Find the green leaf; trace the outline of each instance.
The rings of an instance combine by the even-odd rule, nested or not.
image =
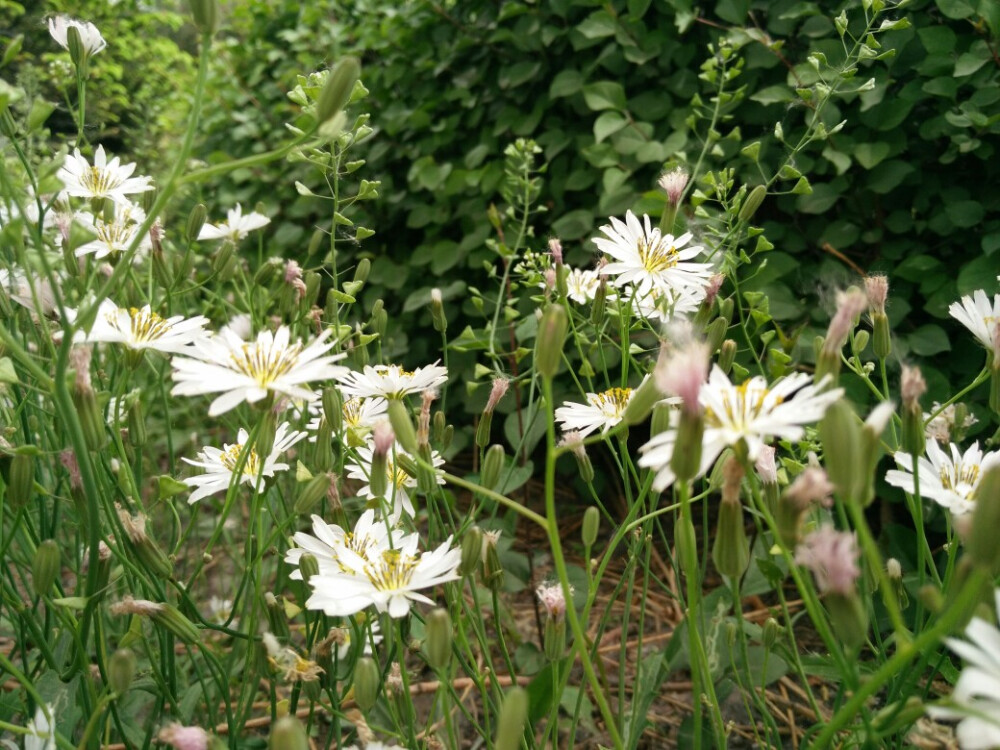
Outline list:
[[[576,94],[583,88],[584,78],[580,71],[573,69],[567,69],[558,73],[553,80],[549,88],[549,95],[550,99],[562,98]]]
[[[949,220],[957,227],[968,228],[978,225],[982,220],[985,214],[985,210],[982,204],[976,201],[970,200],[964,200],[945,205],[945,213]]]
[[[812,186],[813,190],[812,194],[800,196],[797,201],[797,205],[800,211],[809,214],[817,214],[825,212],[829,209],[836,203],[840,196],[840,191],[830,183],[821,183]]]
[[[619,83],[611,81],[601,81],[585,85],[583,92],[586,105],[590,110],[595,111],[610,109],[624,110],[626,106],[626,97],[624,87]]]
[[[856,160],[866,169],[871,169],[885,159],[890,152],[891,148],[888,143],[880,142],[874,143],[862,143],[855,146],[854,153]]]
[[[536,77],[542,66],[541,61],[525,61],[503,68],[498,77],[498,84],[501,89],[515,88],[531,80]]]
[[[980,50],[975,47],[968,52],[961,54],[955,64],[954,76],[959,77],[964,77],[973,74],[986,64],[990,59],[988,50]]]
[[[908,342],[912,351],[921,356],[931,356],[951,349],[951,344],[947,334],[942,327],[932,324],[927,324],[915,330],[908,338]]]
[[[552,227],[554,235],[563,240],[571,240],[578,239],[592,231],[594,223],[594,216],[591,211],[584,209],[579,209],[567,213],[553,223]]]
[[[593,11],[593,13],[576,26],[576,30],[586,38],[591,40],[603,38],[614,35],[616,31],[617,25],[613,16],[608,12],[604,10]]]
[[[614,110],[610,110],[604,112],[596,118],[594,125],[594,133],[595,141],[599,143],[611,135],[620,130],[627,125],[627,118],[619,112]]]
[[[18,378],[11,359],[8,357],[2,357],[0,360],[0,383],[14,384],[18,382]]]
[[[168,475],[160,475],[157,479],[158,499],[163,500],[188,491],[190,488],[186,483],[176,480]]]
[[[772,104],[792,101],[795,97],[794,93],[788,86],[779,84],[764,88],[749,97],[752,100],[766,106]]]
[[[917,33],[923,46],[930,55],[948,54],[955,48],[957,39],[956,33],[949,27],[945,25],[936,25],[922,28],[917,31]]]
[[[981,256],[963,265],[958,274],[957,283],[958,292],[962,295],[967,295],[978,289],[983,289],[989,297],[996,293],[1000,293],[1000,283],[997,279],[997,264],[996,259],[988,256]]]
[[[935,0],[936,4],[943,15],[948,18],[958,20],[968,18],[976,13],[976,9],[972,2],[968,0]]]

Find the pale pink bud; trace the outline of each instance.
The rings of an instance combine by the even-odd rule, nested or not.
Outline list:
[[[438,396],[438,391],[434,389],[423,390],[421,395],[422,399],[421,407],[418,418],[417,433],[417,437],[419,445],[426,445],[429,441],[431,417],[431,406],[433,402]]]
[[[557,280],[557,271],[553,268],[547,268],[544,273],[544,277],[545,289],[547,293],[552,291],[555,288]]]
[[[586,457],[586,449],[583,441],[583,437],[580,432],[576,430],[564,432],[559,442],[559,446],[568,447],[578,458],[582,459]]]
[[[814,574],[818,589],[823,593],[830,592],[846,595],[852,595],[861,572],[857,564],[858,551],[855,533],[836,531],[833,526],[827,525],[807,535],[795,551],[795,562],[810,569]]]
[[[714,274],[705,286],[705,296],[703,304],[706,308],[712,306],[725,279],[724,274]]]
[[[82,490],[82,479],[78,463],[75,452],[70,448],[61,452],[59,457],[62,464],[67,471],[69,478],[71,488],[75,490]]]
[[[726,461],[723,467],[723,484],[721,489],[722,501],[725,503],[738,504],[740,501],[740,492],[742,480],[744,476],[744,470],[742,465],[734,456],[730,456]]]
[[[390,424],[387,420],[380,420],[372,427],[372,436],[374,445],[373,450],[375,455],[386,456],[392,448],[395,442],[395,435]]]
[[[555,620],[560,621],[564,618],[567,605],[562,587],[559,582],[554,582],[550,584],[540,584],[536,590],[537,597],[545,610],[547,615]]]
[[[689,175],[683,168],[678,167],[660,177],[659,182],[660,187],[666,192],[669,203],[676,208],[681,198],[689,180]]]
[[[755,468],[763,484],[777,484],[777,469],[775,460],[776,450],[773,446],[763,445],[755,463]]]
[[[855,324],[855,320],[865,309],[867,305],[867,297],[858,289],[853,287],[837,295],[837,309],[829,326],[824,347],[832,351],[838,351],[842,348]]]
[[[142,616],[151,617],[160,613],[164,610],[164,605],[152,601],[141,599],[135,599],[130,595],[126,595],[120,602],[113,604],[109,608],[112,614],[117,615],[133,614]]]
[[[794,502],[797,507],[804,510],[814,503],[828,507],[830,505],[831,495],[835,488],[828,478],[826,471],[821,468],[809,466],[792,482],[785,492],[786,498]]]
[[[509,388],[510,381],[504,377],[498,377],[493,380],[490,394],[485,408],[485,412],[492,413],[500,401],[507,392]]]
[[[84,346],[79,346],[72,349],[69,356],[71,366],[75,373],[75,386],[78,392],[87,392],[93,389],[90,376],[91,348]]]
[[[683,408],[692,414],[700,411],[699,396],[702,385],[706,382],[709,368],[709,349],[705,343],[692,339],[674,351],[665,358],[661,356],[654,371],[656,383],[661,392],[680,397],[683,403]]]
[[[560,240],[556,238],[551,238],[548,242],[548,246],[554,265],[559,266],[563,264],[563,252]]]
[[[888,281],[886,276],[882,275],[873,275],[865,278],[865,286],[869,305],[873,313],[877,313],[884,314],[888,291]]]
[[[290,260],[286,262],[284,270],[284,279],[285,283],[291,284],[302,278],[302,270],[298,262],[294,260]]]
[[[901,397],[905,408],[913,410],[919,410],[919,399],[927,390],[926,382],[923,378],[919,367],[910,367],[903,364],[901,380]]]
[[[160,730],[157,738],[160,742],[170,745],[176,750],[207,750],[209,743],[209,735],[204,729],[194,726],[187,727],[177,723],[173,723]]]

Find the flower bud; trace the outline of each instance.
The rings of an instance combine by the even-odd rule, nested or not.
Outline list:
[[[602,277],[595,292],[590,318],[592,323],[596,326],[600,326],[605,318],[608,289],[607,280]]]
[[[682,572],[689,576],[697,575],[697,545],[695,529],[691,521],[681,516],[676,519],[674,528],[675,546],[676,553]]]
[[[476,432],[476,445],[480,448],[485,448],[489,443],[491,437],[492,417],[492,411],[484,411],[479,420]]]
[[[436,288],[431,290],[431,311],[433,327],[437,332],[444,333],[447,329],[447,319],[444,311],[442,294],[440,289]]]
[[[319,567],[317,558],[313,554],[306,553],[301,556],[298,563],[303,581],[308,584],[313,576],[319,575]]]
[[[23,450],[16,451],[11,461],[7,491],[7,499],[14,509],[18,510],[25,507],[33,497],[34,489],[35,452],[29,449]]]
[[[137,662],[134,652],[128,648],[120,648],[114,652],[109,660],[107,671],[109,685],[119,699],[127,693],[135,675]]]
[[[991,367],[989,403],[990,408],[996,414],[1000,415],[1000,358],[994,357]],[[1000,338],[1000,330],[995,335]]]
[[[877,312],[872,315],[873,329],[873,351],[876,357],[880,360],[887,359],[891,352],[891,336],[888,318],[886,314]]]
[[[870,339],[870,334],[865,330],[859,330],[855,335],[854,342],[857,353],[862,353],[866,348]]]
[[[387,312],[385,311],[383,301],[380,299],[375,302],[372,309],[370,325],[373,332],[381,338],[385,337],[388,319]]]
[[[257,270],[253,278],[253,282],[255,286],[265,288],[271,287],[273,283],[284,271],[286,264],[282,258],[276,257],[271,257],[266,260]]]
[[[543,651],[547,659],[552,662],[560,660],[564,655],[566,647],[566,624],[564,619],[558,619],[551,617],[547,617],[544,624],[543,631]]]
[[[46,539],[40,543],[35,552],[32,562],[32,581],[35,592],[38,596],[45,596],[50,592],[59,574],[61,566],[61,557],[58,544],[52,539]]]
[[[519,750],[523,736],[528,712],[528,694],[524,689],[518,686],[513,686],[506,694],[497,724],[496,740],[494,744],[494,750]]]
[[[560,366],[568,325],[568,318],[565,310],[561,305],[551,304],[546,307],[539,322],[535,350],[535,364],[537,372],[544,378],[549,379],[554,377]]]
[[[199,203],[194,206],[190,212],[188,217],[184,236],[188,243],[192,243],[196,241],[207,218],[207,207],[203,204]]]
[[[398,399],[388,399],[388,416],[397,440],[402,447],[407,453],[416,454],[417,450],[417,441],[416,432],[408,410],[406,404]]]
[[[668,404],[661,402],[654,406],[650,422],[650,435],[654,436],[665,431],[670,428],[671,415],[673,411],[672,407]]]
[[[264,593],[264,607],[268,622],[268,628],[269,632],[282,641],[287,642],[290,637],[290,630],[286,613],[284,607],[283,599],[276,596],[271,592]]]
[[[499,481],[501,472],[504,466],[506,455],[502,445],[497,444],[490,447],[486,452],[483,462],[480,477],[480,481],[482,486],[487,489],[493,489]]]
[[[310,513],[313,508],[321,499],[325,497],[331,484],[332,478],[330,474],[326,473],[318,473],[311,478],[299,492],[294,505],[294,512],[301,515]]]
[[[136,556],[147,570],[158,577],[165,579],[171,578],[173,573],[173,564],[162,549],[146,532],[146,516],[141,513],[133,517],[127,510],[118,507],[118,516],[127,537],[131,543]]]
[[[762,642],[766,650],[772,650],[776,642],[781,630],[781,626],[773,617],[769,617],[765,622],[762,628]]]
[[[727,374],[731,371],[737,350],[737,343],[732,339],[727,339],[722,342],[718,363],[721,370]]]
[[[902,373],[901,386],[901,395],[902,403],[900,415],[902,422],[902,432],[901,443],[903,450],[915,458],[924,454],[926,436],[923,423],[923,412],[919,402],[920,397],[926,392],[926,384],[919,369],[915,367],[908,367],[904,365]]]
[[[313,462],[316,469],[320,472],[328,472],[333,468],[335,456],[333,450],[333,436],[331,426],[325,417],[320,419],[316,435],[316,441],[313,447]]]
[[[670,467],[678,479],[684,481],[692,479],[699,474],[702,454],[702,446],[704,431],[704,415],[700,412],[691,412],[687,410],[682,410],[679,415],[679,420],[676,439],[670,463]]]
[[[200,631],[194,624],[175,607],[170,604],[162,604],[159,611],[151,615],[153,620],[171,632],[184,643],[196,643],[201,641]]]
[[[216,0],[189,0],[189,5],[194,23],[201,33],[207,35],[214,35],[218,27],[218,12]]]
[[[69,25],[67,29],[67,47],[72,61],[77,68],[85,68],[88,56],[88,51],[82,40],[80,29],[74,25]]]
[[[452,652],[452,642],[453,634],[451,618],[447,610],[443,608],[438,608],[429,613],[425,621],[426,635],[424,646],[427,662],[434,670],[443,670],[448,666]]]
[[[709,325],[706,330],[705,339],[710,353],[718,350],[725,339],[729,324],[725,318],[721,317],[716,317]]]
[[[286,715],[277,720],[272,727],[268,742],[268,750],[310,750],[309,738],[305,728],[297,717],[290,715]]]
[[[742,205],[738,214],[738,220],[741,222],[748,222],[753,216],[759,208],[767,194],[767,187],[764,185],[757,185],[749,192]]]
[[[972,514],[971,528],[966,543],[968,555],[979,565],[995,572],[1000,566],[1000,546],[997,542],[997,531],[1000,527],[1000,465],[995,464],[982,473],[977,487],[975,504]]]
[[[499,558],[498,543],[500,532],[495,531],[483,534],[482,563],[482,580],[485,585],[495,591],[499,591],[504,581],[504,571]]]
[[[829,614],[834,633],[843,644],[849,649],[857,649],[863,646],[867,640],[868,622],[868,616],[866,606],[856,592],[845,594],[834,592],[828,592],[823,600]]]
[[[833,483],[837,492],[846,503],[858,500],[859,479],[864,482],[862,474],[866,462],[862,452],[862,438],[860,421],[849,404],[844,399],[840,399],[828,407],[819,425],[819,434],[824,448],[824,462],[829,478]]]
[[[131,445],[137,447],[142,447],[147,442],[147,436],[146,423],[143,415],[141,399],[137,398],[130,407],[127,414],[128,437]]]
[[[664,395],[658,386],[656,377],[647,376],[631,394],[622,416],[622,421],[627,425],[635,425],[644,421],[649,415],[654,405],[663,399]]]
[[[749,565],[750,547],[745,528],[742,504],[740,500],[740,483],[742,479],[743,471],[738,461],[731,457],[726,462],[724,469],[725,479],[719,511],[717,531],[712,550],[712,558],[718,571],[731,579],[736,579],[743,575]]]
[[[374,659],[368,656],[362,656],[355,665],[353,686],[355,702],[364,713],[368,713],[375,705],[381,688],[381,676],[379,668]]]
[[[463,576],[467,576],[473,574],[478,568],[482,560],[483,550],[483,535],[481,529],[477,526],[472,526],[464,532],[461,543],[461,561],[459,567],[459,573]]]
[[[728,297],[719,301],[719,317],[723,318],[727,323],[731,322],[734,310],[734,301],[732,297]]]
[[[581,530],[582,541],[586,547],[592,547],[595,543],[598,535],[600,523],[600,513],[596,507],[590,505],[584,513]]]
[[[331,69],[325,85],[318,98],[316,105],[316,115],[318,124],[326,123],[341,111],[348,102],[361,73],[361,66],[359,60],[354,57],[348,56],[343,58]]]

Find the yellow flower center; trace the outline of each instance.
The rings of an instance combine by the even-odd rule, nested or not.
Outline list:
[[[115,252],[119,252],[127,247],[131,239],[134,226],[127,223],[128,219],[126,215],[119,220],[109,223],[98,221],[95,227],[97,238],[101,243],[107,246],[110,251]]]
[[[117,310],[108,314],[106,319],[111,326],[122,333],[126,333],[135,342],[146,342],[158,340],[171,332],[171,327],[169,323],[156,313],[146,308],[140,309],[132,307],[128,309],[130,322],[128,331],[123,331],[119,325]]]
[[[600,409],[605,416],[617,418],[621,417],[630,400],[632,392],[632,388],[622,388],[614,387],[602,393],[596,394],[591,398],[592,404]]]
[[[727,425],[743,429],[749,423],[772,409],[784,400],[780,397],[776,397],[769,405],[766,401],[771,391],[766,387],[748,380],[743,383],[722,393],[723,414],[717,414],[711,409],[706,409],[705,414],[706,425],[717,428]]]
[[[361,426],[361,421],[363,412],[364,400],[358,397],[354,397],[346,401],[343,406],[343,416],[345,424],[349,427],[357,428]]]
[[[654,234],[652,238],[640,240],[637,248],[640,261],[645,269],[651,273],[662,272],[677,265],[677,250],[673,245],[665,242],[664,238]]]
[[[235,471],[236,466],[240,459],[244,449],[244,444],[238,444],[226,445],[220,457],[220,461],[225,468],[231,472]],[[251,447],[249,450],[249,454],[243,467],[243,475],[256,478],[261,468],[259,457],[255,449]]]
[[[273,346],[269,347],[264,347],[254,343],[244,343],[239,352],[234,352],[231,356],[232,365],[240,372],[254,379],[261,387],[266,388],[271,384],[294,369],[298,362],[298,356],[301,350],[301,344],[294,344],[282,349]]]
[[[939,477],[943,488],[949,490],[956,491],[963,495],[970,500],[975,498],[976,485],[980,472],[980,466],[976,464],[965,465],[960,461],[953,466],[945,465],[939,469]]]
[[[123,180],[114,178],[109,170],[95,166],[89,166],[82,176],[81,183],[93,196],[98,197],[106,196],[112,190],[123,184]]]
[[[366,567],[365,574],[377,591],[394,591],[402,589],[408,586],[419,560],[404,555],[398,550],[387,550],[383,552],[380,560]]]

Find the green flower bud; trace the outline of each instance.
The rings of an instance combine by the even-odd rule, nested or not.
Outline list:
[[[591,321],[594,326],[599,326],[604,322],[606,315],[607,289],[607,281],[602,277],[596,290],[590,317]]]
[[[778,635],[780,634],[781,628],[779,624],[773,617],[769,617],[765,622],[762,628],[762,643],[767,651],[771,651],[776,643]]]
[[[200,630],[173,605],[164,603],[159,606],[163,609],[151,616],[153,620],[167,629],[183,642],[188,643],[196,643],[201,641]]]
[[[681,570],[686,576],[697,575],[697,548],[696,533],[693,525],[690,520],[683,517],[678,517],[674,525],[675,539],[675,549],[678,557]]]
[[[504,571],[499,558],[498,544],[499,532],[483,534],[482,567],[482,578],[484,585],[498,592],[503,586],[504,578]]]
[[[720,505],[717,531],[712,550],[712,558],[718,571],[731,579],[736,579],[743,575],[749,565],[750,553],[749,541],[746,534],[742,506],[737,496],[735,502],[724,499]]]
[[[128,410],[127,417],[128,435],[131,445],[137,447],[142,447],[147,442],[147,435],[146,424],[142,410],[142,403],[141,399],[136,399]]]
[[[492,417],[493,413],[490,411],[484,411],[478,423],[476,433],[476,445],[480,448],[485,448],[489,443],[491,436]]]
[[[342,427],[343,419],[343,398],[339,389],[333,386],[328,386],[323,389],[322,396],[322,406],[325,419],[330,425],[335,432],[339,432]]]
[[[105,422],[95,394],[92,388],[80,389],[75,388],[70,392],[88,448],[95,452],[103,449],[108,443],[108,436]]]
[[[388,416],[397,440],[404,450],[412,455],[417,453],[417,441],[416,432],[408,410],[405,403],[399,399],[388,399]]]
[[[277,720],[272,727],[268,742],[268,750],[310,750],[310,744],[306,728],[296,716],[287,715]]]
[[[321,248],[326,242],[330,234],[322,229],[316,229],[310,237],[310,241],[307,247],[307,257],[311,257],[318,253]]]
[[[330,424],[325,417],[320,420],[318,431],[317,429],[316,441],[313,447],[313,459],[316,469],[320,472],[329,472],[333,467],[334,462],[333,443],[333,436]]]
[[[254,286],[265,288],[270,287],[275,280],[284,273],[285,263],[283,259],[276,257],[270,257],[258,268],[253,279]]]
[[[552,617],[547,617],[544,624],[543,633],[543,651],[547,659],[552,662],[555,662],[562,658],[565,652],[566,644],[566,627],[565,620]]]
[[[826,594],[824,602],[829,614],[834,633],[848,649],[858,649],[864,645],[866,641],[868,628],[868,617],[865,605],[857,593],[845,594],[831,591]]]
[[[119,699],[127,693],[135,675],[137,662],[134,652],[128,648],[120,648],[114,652],[109,660],[107,671],[109,685]]]
[[[722,342],[718,363],[721,370],[727,374],[731,371],[737,350],[737,343],[732,339],[727,339]]]
[[[358,261],[353,278],[354,281],[363,284],[366,282],[369,276],[372,264],[370,259],[366,258],[363,258]]]
[[[857,353],[862,353],[866,348],[870,340],[870,334],[865,330],[861,330],[856,333],[854,342]]]
[[[739,222],[748,222],[757,211],[767,194],[767,187],[764,185],[757,185],[748,194],[741,207],[738,216]]]
[[[440,289],[434,288],[431,292],[431,307],[432,323],[435,330],[443,334],[447,329],[447,318],[444,311],[442,295]]]
[[[218,12],[216,0],[189,0],[189,5],[195,26],[197,27],[202,34],[210,35],[214,35],[218,27]]]
[[[927,611],[934,614],[938,614],[944,610],[945,604],[945,599],[940,589],[936,586],[932,584],[927,584],[918,590],[917,597]]]
[[[381,688],[381,676],[379,668],[374,659],[368,656],[362,656],[355,665],[353,686],[355,702],[362,711],[367,714],[375,705]]]
[[[702,454],[702,444],[704,432],[704,419],[702,413],[693,413],[681,409],[676,441],[670,463],[670,467],[678,479],[683,481],[693,479],[699,473]]]
[[[997,544],[997,531],[1000,527],[1000,466],[994,465],[981,474],[975,496],[975,506],[972,513],[971,529],[966,544],[968,555],[979,565],[995,572],[1000,566],[1000,544]]]
[[[493,489],[499,481],[501,472],[504,466],[506,455],[503,446],[499,445],[493,445],[487,450],[483,461],[480,479],[482,486],[487,489]]]
[[[61,557],[58,544],[52,539],[48,539],[41,542],[36,549],[32,562],[32,581],[35,592],[38,596],[45,596],[50,592],[59,574],[61,566]]]
[[[519,750],[523,736],[528,712],[528,694],[523,688],[516,686],[510,689],[505,697],[497,724],[496,740],[494,746],[494,750]]]
[[[463,576],[467,576],[473,574],[479,567],[482,560],[483,550],[483,535],[481,529],[477,526],[472,526],[464,532],[461,543],[461,561],[459,567],[459,573]]]
[[[650,428],[651,437],[659,434],[669,429],[671,417],[673,410],[669,404],[659,403],[653,407]]]
[[[317,503],[326,496],[332,481],[332,475],[325,473],[318,473],[311,478],[299,492],[294,505],[294,512],[301,515],[310,513]]]
[[[726,336],[729,324],[725,318],[718,317],[710,323],[706,330],[705,338],[710,352],[714,352],[719,349]]]
[[[207,207],[203,204],[199,203],[194,206],[190,212],[188,217],[184,236],[188,243],[192,243],[196,241],[207,218]]]
[[[1000,361],[996,361],[992,364],[991,371],[989,405],[995,414],[1000,415]]]
[[[381,338],[385,337],[387,326],[388,317],[384,307],[384,302],[379,298],[373,305],[370,324],[371,330]]]
[[[596,507],[590,505],[584,513],[581,530],[582,540],[586,548],[592,547],[595,543],[599,532],[600,520],[600,513]]]
[[[887,315],[883,313],[874,312],[872,317],[873,325],[873,351],[876,357],[880,360],[887,359],[891,352],[891,342],[890,327]]]
[[[451,619],[447,610],[443,608],[438,608],[429,613],[425,621],[426,635],[424,646],[427,662],[431,668],[439,671],[447,668],[452,654],[452,643],[453,633]]]
[[[658,387],[655,377],[650,376],[645,378],[638,388],[632,394],[622,416],[622,422],[631,426],[643,422],[649,415],[655,404],[663,399],[664,395]]]
[[[34,493],[34,482],[35,456],[33,451],[27,450],[19,450],[14,455],[11,461],[7,491],[7,501],[16,509],[21,509],[28,504]]]
[[[866,463],[865,458],[862,454],[863,448],[861,424],[853,409],[843,398],[828,407],[819,425],[819,434],[824,448],[824,463],[830,480],[834,485],[837,492],[845,502],[853,502],[859,500],[859,480],[864,481],[863,470]]]
[[[290,638],[290,630],[286,613],[284,607],[284,603],[282,598],[276,596],[271,592],[266,592],[264,596],[264,606],[268,622],[268,627],[271,633],[275,635],[279,640],[286,641]]]
[[[326,123],[341,111],[348,102],[361,73],[361,67],[360,62],[357,58],[348,56],[343,58],[331,69],[326,83],[318,98],[316,105],[316,115],[318,124]]]
[[[302,555],[299,560],[299,569],[301,573],[303,582],[308,584],[313,576],[319,575],[319,569],[318,562],[315,556],[307,553]]]
[[[141,561],[146,570],[163,579],[170,579],[173,573],[173,564],[162,549],[146,532],[146,516],[141,513],[133,517],[127,510],[118,507],[118,516],[127,537],[130,541],[136,557]]]
[[[732,297],[719,300],[719,316],[724,319],[727,323],[731,322],[734,310],[734,301]]]
[[[549,304],[546,308],[539,322],[535,350],[535,364],[537,372],[544,378],[549,379],[554,377],[560,366],[568,325],[568,318],[565,310],[561,305]]]

